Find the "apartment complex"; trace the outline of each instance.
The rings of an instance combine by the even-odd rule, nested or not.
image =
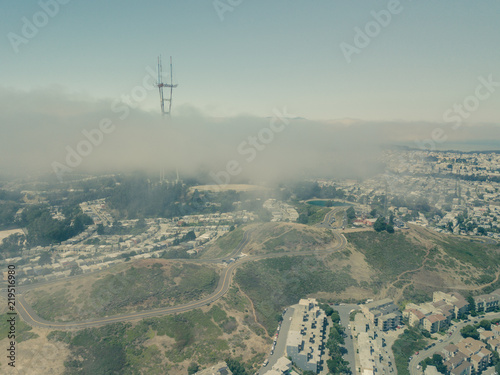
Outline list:
[[[398,307],[394,304],[393,300],[388,298],[377,301],[374,301],[361,305],[361,309],[366,318],[381,330],[386,331],[391,329],[395,329],[397,326],[401,324],[402,318],[401,314]]]
[[[469,375],[474,372],[478,373],[486,369],[491,362],[492,356],[492,352],[486,348],[486,344],[481,341],[469,337],[462,340],[458,343],[456,345],[452,344],[446,346],[442,353],[444,359],[444,363],[447,367],[451,375]]]
[[[477,312],[487,312],[495,310],[499,308],[500,300],[500,289],[490,294],[481,295],[473,297],[475,303],[475,307]]]
[[[299,368],[317,373],[323,363],[324,345],[327,321],[324,311],[320,309],[315,299],[301,299],[298,305],[294,305],[294,312],[287,338],[286,347],[286,351],[287,355]]]
[[[452,306],[454,310],[454,318],[459,318],[469,313],[469,304],[463,296],[458,293],[452,292],[453,293],[448,293],[437,291],[433,293],[433,302],[443,301]]]
[[[458,317],[462,316],[468,312],[469,303],[458,293],[453,293],[449,294],[441,292],[434,292],[432,302],[418,304],[408,303],[403,313],[403,317],[407,318],[411,326],[419,326],[431,333],[433,333],[446,328],[450,325],[452,319]]]

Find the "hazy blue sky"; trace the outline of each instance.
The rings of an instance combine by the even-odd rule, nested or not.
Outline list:
[[[436,1],[401,0],[399,14],[393,14],[389,23],[348,63],[340,47],[342,42],[354,45],[355,27],[363,29],[373,18],[372,12],[387,9],[389,1],[348,1],[244,0],[220,18],[211,0],[151,0],[144,2],[125,0],[89,1],[71,0],[60,9],[27,43],[19,44],[17,54],[9,40],[9,32],[23,37],[23,16],[31,21],[41,9],[38,1],[3,2],[0,25],[1,43],[0,86],[8,90],[60,90],[86,100],[119,98],[141,83],[148,66],[155,69],[157,54],[174,57],[174,79],[179,85],[174,94],[174,115],[193,107],[210,116],[230,116],[242,114],[270,116],[273,108],[286,106],[290,113],[310,119],[356,118],[370,120],[442,121],[443,113],[454,104],[475,93],[480,75],[500,81],[500,35],[499,24],[500,4],[497,0],[481,1],[446,0]],[[500,88],[467,119],[472,122],[498,122]],[[159,112],[158,92],[151,90],[139,107]],[[43,16],[38,15],[38,22],[44,23]]]

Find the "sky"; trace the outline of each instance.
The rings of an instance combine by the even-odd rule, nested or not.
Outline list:
[[[499,1],[491,1],[444,0],[437,2],[420,0],[352,1],[243,0],[121,1],[41,0],[0,4],[0,173],[14,170],[56,173],[54,163],[76,172],[97,168],[171,168],[182,165],[186,170],[225,171],[229,162],[236,159],[252,179],[279,173],[291,175],[299,166],[303,171],[319,165],[322,171],[361,171],[372,168],[374,149],[390,143],[422,144],[445,148],[473,140],[488,143],[489,149],[500,145],[498,108],[500,103],[500,34],[498,30]],[[174,91],[171,116],[161,117],[156,79],[157,55],[163,56],[164,81],[169,82],[168,61],[172,55]],[[259,156],[247,162],[249,155],[237,147],[266,128],[272,129],[272,140],[263,149],[253,145]],[[108,133],[94,139],[96,143],[72,168],[67,161],[72,149],[85,154],[83,142],[91,142],[83,133],[93,131],[108,121]],[[279,111],[294,119],[284,132],[273,131],[271,122]]]
[[[254,0],[180,1],[154,0],[143,2],[125,0],[89,1],[61,0],[64,4],[47,0],[47,4],[57,3],[59,9],[47,22],[37,13],[43,10],[39,2],[26,1],[3,7],[0,27],[2,59],[1,87],[28,91],[52,88],[94,99],[114,99],[128,93],[143,80],[148,66],[155,71],[158,54],[164,56],[164,68],[170,54],[174,61],[174,81],[179,84],[174,93],[174,112],[188,105],[210,116],[229,116],[242,115],[269,116],[273,108],[285,106],[300,117],[316,120],[351,118],[367,120],[441,121],[446,109],[475,92],[478,77],[492,75],[500,80],[500,35],[498,28],[499,2],[494,0],[478,1],[451,0],[434,1],[339,1]],[[354,40],[357,28],[363,31],[375,19],[372,13],[387,12],[391,3],[399,4],[386,25],[371,26],[374,34],[367,46],[350,55],[350,64],[340,46],[345,43],[357,48]],[[498,95],[483,103],[470,120],[474,122],[497,122]],[[34,17],[42,25],[26,43],[12,42],[12,33],[23,37],[23,17],[32,22]],[[144,110],[158,110],[158,93],[150,89],[147,98],[139,104]]]

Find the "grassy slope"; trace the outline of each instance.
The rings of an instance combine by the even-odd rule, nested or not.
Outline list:
[[[500,247],[476,242],[459,239],[452,237],[448,237],[441,240],[435,240],[436,244],[440,246],[449,256],[464,263],[468,263],[477,268],[485,270],[495,268],[500,261]]]
[[[319,228],[315,228],[300,224],[284,223],[267,223],[254,229],[251,236],[251,246],[253,252],[266,253],[320,249],[330,245],[334,239],[333,234],[328,230]]]
[[[24,321],[20,320],[19,315],[14,315],[15,320],[15,336],[16,336],[14,341],[19,342],[25,341],[30,339],[38,337],[38,335],[30,331],[32,330],[32,327],[26,324]],[[7,338],[10,328],[10,323],[6,320],[10,319],[13,315],[1,314],[0,317],[0,340]]]
[[[212,268],[191,264],[178,264],[164,269],[161,261],[148,266],[133,266],[126,270],[117,274],[109,274],[103,278],[94,282],[90,288],[81,288],[72,293],[65,288],[58,289],[54,292],[34,290],[29,292],[28,298],[32,303],[33,309],[42,317],[48,320],[60,319],[64,317],[67,320],[83,320],[98,316],[111,315],[123,312],[180,304],[199,299],[204,295],[211,293],[217,287],[218,275]]]
[[[391,234],[384,232],[379,233],[370,231],[371,232],[361,232],[346,234],[347,241],[351,243],[365,255],[367,262],[373,266],[379,272],[380,280],[390,281],[403,272],[417,268],[421,265],[423,257],[425,253],[425,248],[412,242],[402,233],[397,233]]]
[[[277,324],[277,317],[284,307],[297,303],[300,298],[304,298],[309,294],[321,291],[331,292],[344,290],[348,287],[357,283],[346,271],[339,270],[335,271],[328,269],[320,259],[313,257],[282,257],[275,259],[268,259],[245,265],[237,271],[235,280],[252,300],[259,320],[269,332],[273,332]]]
[[[234,230],[217,239],[213,245],[202,254],[201,258],[205,259],[216,258],[222,257],[231,253],[236,248],[243,238],[244,232],[243,228],[238,228]]]

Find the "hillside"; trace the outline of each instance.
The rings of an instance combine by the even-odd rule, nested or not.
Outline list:
[[[415,226],[406,231],[398,231],[392,235],[386,232],[364,231],[350,233],[345,235],[349,243],[346,250],[338,253],[327,254],[319,254],[314,257],[289,257],[263,260],[245,265],[238,270],[235,279],[242,289],[253,301],[259,321],[269,330],[276,325],[275,318],[282,308],[308,295],[327,300],[361,301],[367,298],[377,298],[390,297],[399,302],[406,300],[420,301],[431,300],[433,290],[456,290],[466,295],[476,293],[484,293],[499,287],[498,275],[500,256],[500,247],[439,234],[421,227]],[[269,244],[274,242],[276,238],[283,238],[284,227],[277,226],[273,228],[268,227],[252,233],[253,243]],[[275,248],[269,246],[266,251],[283,251],[282,244],[286,242],[281,240]],[[314,250],[315,246],[305,246],[304,250]],[[264,238],[255,238],[257,234],[264,235]],[[323,248],[320,244],[316,243],[316,247]],[[290,230],[286,233],[294,233]]]
[[[113,315],[126,312],[176,305],[200,299],[215,290],[219,277],[217,271],[212,267],[157,259],[159,260],[142,260],[101,274],[82,277],[66,282],[61,282],[30,290],[25,295],[26,299],[41,317],[48,320],[69,321],[83,320],[99,316]]]
[[[187,373],[188,366],[193,362],[203,367],[228,358],[237,359],[253,374],[269,349],[271,335],[275,332],[279,315],[284,307],[294,304],[301,298],[311,296],[327,301],[360,301],[370,298],[393,297],[399,302],[428,300],[433,290],[456,290],[464,294],[485,292],[500,286],[497,278],[500,250],[498,246],[440,234],[420,227],[394,233],[365,231],[346,234],[348,246],[332,253],[337,243],[330,231],[300,224],[282,223],[250,224],[231,232],[217,241],[217,252],[210,248],[205,255],[222,251],[229,254],[245,240],[242,251],[250,257],[256,255],[260,260],[242,262],[236,270],[230,291],[216,302],[202,308],[179,314],[141,320],[136,323],[123,323],[79,331],[53,333],[49,335],[52,344],[63,345],[64,360],[71,368],[69,372],[120,369],[121,373]],[[150,307],[176,304],[201,298],[215,288],[218,277],[216,266],[189,263],[172,260],[149,260],[135,262],[101,275],[88,275],[71,282],[61,284],[59,292],[55,293],[48,287],[29,292],[27,296],[37,312],[48,319],[69,319],[78,315],[80,319],[97,315],[109,315],[122,311],[136,311]],[[106,363],[99,360],[101,352],[113,353],[114,361]],[[36,329],[39,338],[27,340],[24,344],[46,340],[48,334]]]
[[[332,232],[325,229],[294,223],[265,223],[263,224],[252,224],[247,226],[243,229],[239,228],[231,232],[220,238],[209,248],[201,255],[201,259],[207,259],[224,256],[230,254],[243,238],[243,233],[248,232],[248,243],[246,244],[243,252],[250,255],[303,251],[310,250],[322,250],[330,248],[334,245],[334,238]]]

